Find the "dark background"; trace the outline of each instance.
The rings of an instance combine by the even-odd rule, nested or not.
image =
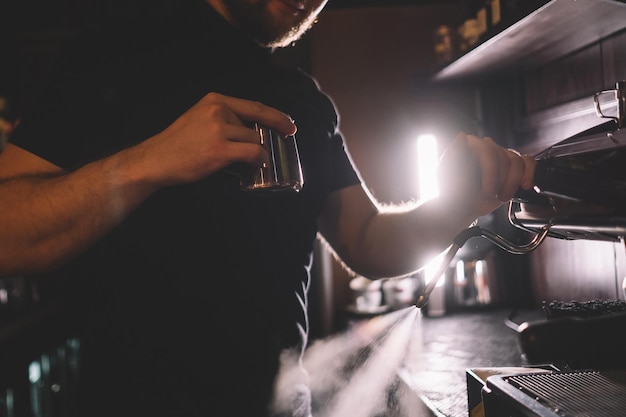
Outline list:
[[[114,18],[144,13],[173,5],[178,0],[0,0],[0,96],[8,97],[13,104],[13,114],[19,114],[32,94],[35,87],[64,43],[81,31],[98,25],[102,22]],[[354,9],[381,6],[389,7],[415,5],[464,3],[462,0],[330,0],[326,7],[329,10],[353,8]]]

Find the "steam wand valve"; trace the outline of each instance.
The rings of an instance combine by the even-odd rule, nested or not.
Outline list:
[[[525,254],[530,252],[539,246],[548,234],[550,225],[546,225],[542,229],[541,233],[536,234],[530,242],[524,245],[516,245],[508,241],[504,238],[490,231],[482,229],[478,226],[472,226],[464,230],[455,237],[452,244],[448,250],[445,257],[440,264],[440,268],[435,276],[426,286],[418,297],[415,306],[420,309],[424,307],[428,302],[430,295],[461,247],[470,239],[474,237],[484,237],[503,249],[514,254]]]

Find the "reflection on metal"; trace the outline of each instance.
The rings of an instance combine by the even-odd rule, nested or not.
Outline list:
[[[429,297],[436,286],[438,280],[442,277],[459,250],[471,237],[482,237],[486,238],[501,248],[513,254],[525,254],[530,252],[537,248],[543,241],[548,234],[551,225],[545,225],[540,232],[536,234],[530,242],[524,245],[517,245],[508,241],[504,238],[493,232],[483,229],[478,226],[473,226],[463,231],[455,238],[453,243],[449,249],[440,265],[439,271],[434,277],[426,286],[418,297],[415,305],[419,308],[424,307],[428,302]]]
[[[501,248],[513,254],[526,254],[537,248],[543,241],[548,234],[551,225],[545,225],[538,234],[536,234],[530,242],[524,245],[517,245],[508,241],[504,238],[490,231],[482,229],[480,236],[484,237]]]

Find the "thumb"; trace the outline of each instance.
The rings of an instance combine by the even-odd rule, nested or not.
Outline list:
[[[441,193],[445,195],[455,194],[458,195],[468,193],[476,192],[480,190],[480,169],[469,147],[469,140],[465,134],[460,133],[450,145],[445,149],[439,163],[438,172]]]

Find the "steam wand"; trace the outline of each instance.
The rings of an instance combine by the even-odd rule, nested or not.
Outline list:
[[[508,241],[504,238],[493,232],[483,229],[478,226],[472,226],[464,230],[455,237],[452,243],[440,265],[440,268],[434,276],[437,279],[432,279],[423,290],[417,299],[415,306],[420,309],[427,304],[430,295],[434,289],[439,279],[444,273],[461,247],[472,237],[484,237],[494,243],[501,248],[513,254],[525,254],[531,252],[540,245],[548,234],[550,225],[546,225],[542,229],[540,233],[536,234],[530,242],[524,245],[516,245]]]

